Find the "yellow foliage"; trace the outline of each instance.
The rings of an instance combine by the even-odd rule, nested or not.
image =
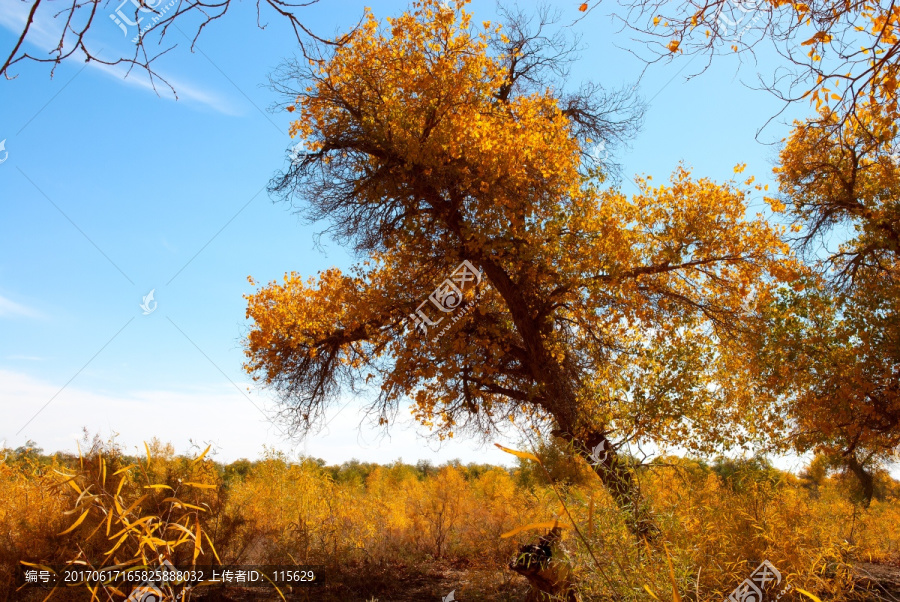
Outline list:
[[[900,540],[900,484],[887,479],[883,496],[866,509],[849,502],[846,480],[814,466],[802,479],[753,462],[707,464],[675,457],[661,458],[658,467],[641,472],[640,488],[657,512],[661,534],[653,549],[634,538],[627,528],[627,517],[595,478],[561,486],[565,511],[552,488],[498,467],[448,465],[441,467],[350,463],[334,468],[309,459],[293,462],[273,451],[257,462],[240,461],[224,467],[209,460],[176,456],[156,447],[149,463],[120,473],[127,483],[109,482],[111,489],[100,488],[103,463],[111,473],[125,461],[114,448],[96,449],[85,455],[83,469],[76,458],[16,457],[0,466],[0,597],[10,587],[19,562],[57,566],[78,557],[96,566],[133,561],[152,564],[156,552],[180,567],[190,565],[195,549],[205,564],[314,564],[326,567],[331,582],[351,581],[387,563],[398,568],[432,562],[462,563],[501,574],[520,545],[540,535],[521,527],[544,523],[574,526],[565,530],[564,547],[586,600],[617,596],[634,601],[650,590],[662,599],[722,599],[757,567],[747,559],[768,559],[794,587],[824,599],[843,600],[850,596],[851,566],[855,561],[895,561]],[[168,491],[144,493],[145,482],[169,482],[180,498]],[[181,488],[178,479],[213,484],[214,489]],[[83,513],[87,509],[87,518],[64,536],[56,535]],[[71,474],[84,497],[65,484],[59,473]],[[110,542],[119,546],[109,559]],[[178,508],[178,501],[198,508]]]
[[[310,212],[332,220],[336,231],[359,246],[365,259],[347,273],[331,268],[310,279],[293,272],[247,296],[246,370],[290,407],[298,427],[311,429],[343,387],[365,384],[380,393],[371,409],[386,424],[390,410],[411,399],[415,418],[441,436],[508,422],[526,425],[554,420],[558,428],[575,435],[601,429],[617,438],[665,441],[706,448],[768,434],[746,421],[769,400],[755,396],[743,366],[741,334],[752,330],[755,304],[796,272],[779,227],[746,212],[751,181],[716,183],[680,167],[663,186],[641,178],[637,195],[604,186],[603,175],[584,166],[590,144],[578,134],[578,124],[553,88],[526,89],[510,85],[508,65],[516,59],[490,46],[489,32],[473,25],[462,1],[448,11],[436,0],[422,0],[401,16],[380,22],[369,12],[354,37],[308,69],[308,90],[300,96],[292,131],[308,148],[295,184],[309,194]],[[464,259],[484,271],[476,307],[437,341],[409,327],[409,316]]]

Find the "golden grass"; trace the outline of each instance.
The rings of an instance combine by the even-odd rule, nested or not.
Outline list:
[[[867,509],[851,501],[848,481],[841,475],[802,478],[752,462],[711,466],[692,460],[664,457],[662,466],[640,471],[641,491],[656,513],[663,535],[653,544],[637,540],[626,530],[624,517],[586,466],[571,462],[566,477],[555,481],[556,493],[525,458],[517,470],[482,466],[346,465],[332,468],[310,458],[295,463],[274,452],[255,462],[241,461],[225,466],[208,459],[176,456],[170,447],[153,440],[141,457],[127,457],[115,445],[96,443],[82,458],[19,453],[0,464],[0,601],[25,599],[12,588],[19,562],[58,564],[79,560],[95,567],[157,562],[164,557],[180,568],[196,563],[323,565],[334,583],[346,581],[355,592],[385,593],[401,574],[413,574],[434,563],[478,574],[501,573],[520,545],[541,533],[527,529],[505,538],[500,536],[530,523],[574,521],[579,530],[566,530],[565,545],[585,599],[648,599],[649,591],[662,600],[722,600],[766,558],[795,587],[826,599],[841,600],[854,597],[851,565],[857,561],[896,562],[900,557],[900,486],[882,474],[879,498]]]

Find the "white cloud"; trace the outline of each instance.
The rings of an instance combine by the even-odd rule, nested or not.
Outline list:
[[[83,428],[106,437],[118,432],[118,439],[129,451],[141,446],[142,441],[155,437],[172,443],[180,451],[188,451],[191,439],[197,443],[212,442],[222,449],[222,459],[231,459],[242,456],[256,457],[264,444],[286,449],[277,432],[253,406],[235,388],[211,387],[188,392],[161,390],[132,392],[119,396],[79,389],[74,383],[59,391],[65,381],[51,383],[9,370],[0,370],[0,440],[5,439],[10,447],[16,447],[31,439],[48,451],[74,451]],[[52,398],[48,406],[17,435],[18,431]]]
[[[329,414],[332,419],[325,431],[300,443],[290,443],[231,383],[180,390],[156,390],[132,391],[119,395],[82,390],[74,383],[59,392],[64,381],[50,383],[16,371],[0,369],[0,440],[13,449],[31,439],[47,451],[74,451],[83,427],[106,438],[115,433],[119,442],[129,451],[143,449],[142,442],[153,437],[172,443],[178,452],[188,452],[191,440],[198,445],[213,443],[219,461],[231,461],[240,457],[259,458],[265,445],[293,456],[301,454],[323,458],[329,463],[340,463],[354,458],[364,461],[387,463],[402,457],[405,462],[413,463],[426,458],[436,464],[458,458],[464,462],[511,464],[510,457],[491,446],[487,449],[470,440],[453,439],[439,446],[422,438],[409,420],[393,427],[389,438],[380,436],[380,431],[360,427],[358,404],[352,402],[342,411],[332,410]],[[15,433],[51,398],[55,399],[19,435]],[[265,402],[254,392],[250,396],[258,406],[265,408]]]
[[[149,91],[165,99],[174,100],[171,90],[165,83],[159,80],[155,80],[155,87],[144,70],[135,67],[127,77],[128,67],[124,65],[107,65],[91,62],[91,66],[119,82],[129,86]],[[201,89],[174,78],[163,75],[176,91],[178,99],[191,101],[204,105],[224,114],[232,116],[241,115],[240,111],[236,110],[229,102],[215,94]]]
[[[33,318],[37,318],[42,317],[42,314],[36,310],[13,301],[2,296],[0,296],[0,317],[6,317],[19,316]]]
[[[119,396],[82,390],[72,384],[59,393],[63,382],[49,383],[15,371],[0,369],[0,444],[13,448],[24,445],[30,438],[47,451],[76,451],[76,441],[82,437],[82,427],[105,438],[114,434],[127,451],[142,453],[142,442],[154,437],[173,444],[179,453],[187,453],[193,443],[202,447],[212,442],[217,461],[229,462],[242,457],[253,459],[261,457],[264,446],[287,453],[291,457],[305,455],[322,458],[330,464],[338,464],[351,459],[386,464],[401,458],[409,464],[424,458],[437,465],[450,460],[510,466],[514,463],[512,458],[491,445],[482,446],[469,439],[454,439],[440,443],[423,437],[423,431],[407,418],[392,426],[389,437],[384,437],[382,431],[360,426],[361,417],[357,403],[351,402],[344,410],[333,409],[329,414],[331,420],[324,432],[297,443],[287,441],[246,398],[229,383],[172,390],[161,389],[129,392]],[[808,458],[788,455],[772,458],[774,465],[783,470],[798,471],[808,462]],[[58,396],[17,436],[16,431],[58,392]],[[500,444],[516,445],[517,437],[512,432],[497,439]],[[265,408],[265,403],[254,391],[250,396],[258,406]],[[900,464],[889,470],[894,478],[900,478]],[[668,453],[682,454],[684,450],[673,448]],[[658,453],[656,448],[643,451]]]

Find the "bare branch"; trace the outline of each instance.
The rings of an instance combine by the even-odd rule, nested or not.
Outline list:
[[[25,61],[51,65],[51,77],[57,66],[66,61],[78,59],[108,66],[124,65],[128,67],[126,77],[136,68],[147,73],[154,91],[158,80],[177,96],[176,90],[159,73],[153,65],[158,59],[177,46],[175,42],[163,50],[156,49],[165,45],[170,26],[180,30],[176,24],[193,23],[191,35],[184,34],[191,43],[190,47],[193,51],[204,29],[226,15],[233,0],[122,0],[116,8],[107,0],[33,0],[15,45],[3,63],[0,73],[9,80],[18,76],[11,69]],[[289,22],[302,52],[311,39],[322,45],[341,45],[354,33],[355,28],[347,34],[328,39],[316,35],[302,23],[299,13],[320,0],[257,0],[258,27],[265,28],[260,22],[263,4]],[[111,58],[101,58],[98,48],[100,36],[96,29],[108,25],[108,19],[134,44],[133,51]],[[55,46],[44,55],[24,50],[28,43],[38,45],[35,23],[40,23],[46,29],[54,30]]]

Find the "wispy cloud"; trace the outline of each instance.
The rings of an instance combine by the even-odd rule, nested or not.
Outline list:
[[[74,451],[82,427],[105,438],[115,434],[122,445],[129,450],[142,449],[142,441],[155,437],[172,444],[180,452],[188,452],[192,443],[214,443],[218,460],[229,461],[242,457],[257,458],[264,447],[292,454],[305,454],[323,458],[330,463],[339,463],[356,457],[386,464],[400,458],[412,462],[425,457],[436,463],[457,459],[467,462],[510,463],[509,457],[491,446],[486,449],[470,439],[447,440],[435,449],[435,442],[424,440],[410,418],[393,425],[390,438],[383,438],[380,428],[360,428],[359,402],[351,401],[343,411],[333,408],[327,414],[331,420],[325,432],[309,437],[299,445],[285,441],[279,432],[229,382],[155,390],[132,390],[118,394],[81,389],[73,385],[65,388],[53,402],[51,411],[44,412],[19,435],[14,435],[24,421],[59,391],[59,385],[15,370],[0,369],[0,441],[7,437],[7,446],[16,447],[30,439],[49,451]],[[261,407],[266,407],[265,397],[251,385],[251,394]],[[343,399],[338,408],[351,400]]]
[[[128,65],[106,65],[92,61],[87,63],[88,67],[111,77],[121,84],[145,90],[169,100],[176,100],[171,91],[163,82],[157,82],[156,88],[143,70],[135,68],[128,74]],[[197,103],[227,115],[238,115],[242,113],[228,99],[212,91],[205,90],[174,77],[162,74],[177,92],[178,99]],[[26,42],[36,48],[42,53],[47,53],[58,44],[60,23],[43,17],[40,11],[30,29]],[[0,26],[16,35],[20,35],[28,16],[29,5],[19,0],[0,0]]]
[[[171,101],[175,99],[170,89],[161,81],[151,82],[146,72],[137,68],[132,69],[129,75],[128,67],[123,65],[106,65],[91,61],[90,65],[99,71],[125,85],[149,91]],[[179,100],[184,100],[199,103],[223,114],[234,116],[242,114],[229,101],[212,92],[207,91],[183,82],[179,79],[163,75],[176,91]]]
[[[41,313],[34,309],[15,302],[5,297],[0,296],[0,318],[5,317],[14,317],[18,316],[22,317],[37,318],[42,317]]]
[[[229,386],[194,388],[190,391],[176,390],[132,391],[118,395],[81,389],[71,385],[60,392],[49,409],[36,419],[17,437],[15,433],[29,417],[58,392],[60,383],[51,382],[12,370],[0,369],[0,440],[7,437],[9,446],[16,447],[31,439],[49,451],[73,450],[82,427],[105,438],[116,434],[118,441],[128,449],[138,449],[144,440],[156,437],[171,443],[180,451],[188,451],[192,443],[211,442],[221,449],[220,459],[231,460],[241,457],[257,457],[262,451],[264,445],[290,452],[291,446],[282,441],[278,433],[240,393]]]

